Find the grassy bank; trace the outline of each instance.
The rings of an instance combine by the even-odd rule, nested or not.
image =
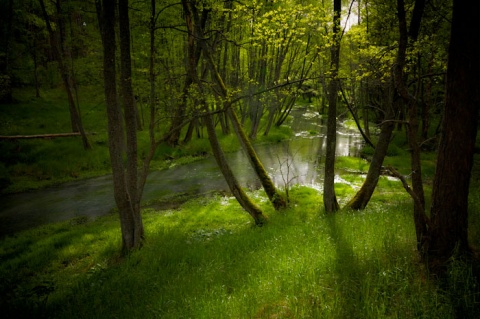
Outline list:
[[[93,149],[85,152],[79,137],[6,141],[0,140],[0,193],[13,193],[40,188],[68,181],[104,175],[110,173],[110,162],[108,148],[106,113],[102,88],[86,87],[80,89],[80,103],[85,131],[96,134],[88,135]],[[0,135],[29,135],[71,132],[70,120],[65,94],[61,89],[54,89],[42,92],[40,98],[35,98],[33,89],[15,89],[14,94],[14,104],[0,104]],[[200,159],[211,152],[207,134],[203,133],[200,137],[195,136],[190,143],[175,148],[164,145],[159,147],[150,166],[152,170],[165,169],[173,165],[179,165]],[[256,143],[268,143],[281,141],[292,135],[288,127],[274,128],[268,136],[259,135]],[[226,135],[218,134],[225,151],[229,152],[239,149],[239,143],[233,134]],[[148,131],[138,132],[139,152],[139,162],[141,162],[143,154],[148,153],[149,141]],[[139,108],[148,114],[145,106]]]
[[[154,203],[142,210],[146,234],[146,246],[125,258],[119,257],[120,233],[118,215],[112,214],[93,221],[81,218],[40,227],[0,240],[0,308],[4,318],[365,318],[477,318],[480,311],[480,292],[478,284],[478,266],[452,258],[445,280],[430,278],[424,265],[419,262],[416,249],[411,200],[397,180],[383,175],[369,205],[363,212],[342,211],[332,215],[324,215],[321,192],[312,188],[295,186],[290,190],[291,206],[282,212],[275,212],[262,191],[251,192],[252,199],[261,206],[270,221],[263,228],[254,227],[252,220],[232,197],[221,195],[206,196],[173,205]],[[79,164],[92,162],[91,167],[77,168],[80,178],[85,174],[108,169],[105,131],[97,131],[93,152],[73,151],[71,143],[53,140],[32,144],[19,144],[20,151],[10,155],[23,160],[5,165],[8,175],[18,163],[30,168],[36,185],[41,171],[48,177],[59,171],[50,181],[58,181],[68,168],[75,167],[75,158],[79,156]],[[338,157],[336,163],[339,175],[336,191],[342,207],[361,185],[369,163],[360,158]],[[469,226],[470,241],[474,247],[480,247],[480,160],[477,155],[471,187]],[[161,147],[156,157],[157,168],[176,164],[209,149],[207,139],[201,138],[190,145],[180,148]],[[408,148],[402,132],[396,132],[386,162],[405,174],[409,172]],[[422,154],[426,192],[428,196],[435,166],[433,153]],[[236,149],[232,135],[222,137],[227,150]],[[103,109],[98,103],[98,113],[92,117],[99,121],[96,128],[101,128]],[[287,132],[279,131],[271,135],[272,141],[283,138]],[[55,122],[48,122],[44,129],[49,133]],[[371,155],[371,150],[364,148],[364,157]],[[45,104],[41,105],[37,114],[40,118]],[[59,166],[48,173],[53,162]],[[39,127],[32,127],[32,133],[38,133]],[[15,117],[22,113],[15,112],[8,116]],[[10,126],[9,132],[15,134],[14,126]],[[24,121],[31,121],[31,114]]]
[[[179,207],[162,210],[147,208],[143,210],[147,241],[143,248],[124,259],[119,258],[120,236],[118,217],[114,214],[91,221],[80,219],[49,225],[21,233],[0,242],[0,309],[9,318],[47,317],[52,318],[478,318],[480,294],[475,278],[476,268],[459,260],[452,260],[447,279],[442,281],[429,278],[416,253],[411,201],[398,181],[382,176],[371,203],[364,212],[344,211],[334,215],[324,215],[321,193],[308,187],[293,187],[290,192],[292,207],[280,213],[273,211],[264,193],[259,190],[250,194],[269,217],[269,223],[262,228],[254,227],[251,219],[233,198],[219,195],[191,200]],[[350,198],[361,184],[363,178],[353,168],[363,171],[368,167],[362,159],[339,158],[338,165],[351,173],[342,173],[342,182],[336,183],[337,195],[343,200]],[[480,244],[478,234],[480,205],[478,187],[472,185],[470,231],[472,244]]]

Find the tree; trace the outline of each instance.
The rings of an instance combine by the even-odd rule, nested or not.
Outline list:
[[[221,91],[222,98],[226,100],[226,104],[225,111],[232,123],[233,127],[242,147],[246,153],[250,163],[261,183],[269,199],[275,208],[277,210],[285,208],[287,204],[286,201],[278,191],[265,169],[243,128],[233,107],[231,101],[228,101],[229,97],[229,93],[220,74],[215,65],[212,57],[207,47],[204,47],[203,51],[207,58],[210,68]],[[203,45],[207,46],[202,38]]]
[[[0,38],[0,96],[0,102],[10,102],[12,97],[11,95],[12,91],[11,90],[10,63],[10,48],[13,20],[13,0],[9,0],[7,1],[2,1],[0,5],[0,15],[1,19],[0,25],[1,29]]]
[[[328,109],[327,132],[326,155],[325,163],[324,186],[324,192],[323,196],[325,211],[329,213],[337,211],[339,207],[335,193],[334,183],[335,173],[334,167],[335,165],[336,140],[337,102],[337,97],[339,88],[338,77],[340,50],[340,30],[341,0],[334,0],[333,36],[331,49],[330,81],[328,91]]]
[[[426,243],[424,248],[426,256],[441,263],[447,261],[454,253],[467,254],[470,250],[468,242],[468,201],[469,187],[477,130],[480,102],[480,84],[478,78],[480,71],[480,51],[476,38],[472,36],[471,31],[477,29],[476,14],[480,9],[480,3],[454,0],[450,42],[448,58],[447,81],[443,126],[443,132],[439,147],[432,197],[432,203],[430,211],[431,219],[431,228],[429,232],[430,241]]]
[[[204,115],[209,141],[216,161],[228,185],[230,190],[242,207],[251,215],[254,220],[256,225],[262,226],[266,220],[260,208],[255,203],[254,204],[241,187],[231,169],[227,161],[216,134],[213,118],[207,102],[207,98],[205,88],[198,75],[197,67],[196,63],[189,63],[188,68],[190,75],[194,80],[199,89],[200,97],[200,101],[203,107]],[[197,38],[198,44],[206,58],[208,64],[213,75],[221,88],[223,98],[229,98],[226,88],[216,68],[206,43],[204,25],[200,24],[196,24],[196,33],[199,37]],[[229,106],[227,112],[234,111]],[[230,113],[231,118],[234,119],[235,115]],[[238,130],[242,128],[233,124]],[[243,146],[246,140],[241,140]],[[198,21],[198,17],[194,20]],[[237,119],[236,124],[239,124]]]
[[[201,55],[202,47],[198,45],[199,32],[204,28],[209,18],[210,11],[204,8],[199,12],[197,5],[196,0],[189,1],[187,0],[181,0],[187,31],[187,55],[186,59],[187,63],[187,70],[181,98],[174,112],[170,128],[171,133],[168,142],[169,144],[174,146],[179,144],[180,135],[182,126],[181,123],[185,121],[187,113],[187,104],[189,91],[194,81],[191,74],[188,70],[188,68],[197,68]],[[191,122],[195,123],[196,119]]]
[[[409,31],[407,31],[407,24],[404,0],[397,0],[397,14],[399,22],[399,39],[398,52],[393,74],[395,82],[395,87],[398,93],[408,108],[409,119],[407,125],[408,139],[411,157],[411,174],[414,202],[414,218],[417,240],[417,244],[419,248],[426,239],[427,227],[426,222],[428,218],[425,214],[425,198],[422,177],[422,169],[420,155],[420,146],[418,140],[418,100],[408,91],[406,83],[406,76],[403,71],[406,63],[406,54],[408,43],[408,37],[411,36],[411,45],[417,40],[424,8],[425,4],[425,0],[416,0]]]
[[[122,96],[124,100],[125,118],[123,118],[117,95],[117,84],[116,59],[115,54],[116,50],[115,31],[115,0],[97,0],[96,2],[102,36],[104,60],[104,86],[107,108],[108,126],[109,148],[112,167],[115,200],[119,211],[122,236],[122,251],[126,253],[141,246],[144,238],[144,231],[140,211],[140,198],[137,183],[137,153],[136,130],[136,115],[131,88],[131,75],[129,33],[128,0],[119,0],[118,4],[121,56],[121,84]],[[126,150],[126,163],[124,162],[125,148]]]
[[[79,111],[79,107],[74,98],[74,77],[70,68],[68,67],[69,53],[64,47],[65,27],[64,14],[62,10],[62,4],[61,0],[56,0],[55,4],[57,12],[57,18],[58,30],[54,31],[49,18],[44,1],[40,0],[39,1],[42,11],[49,35],[51,39],[52,48],[58,62],[60,72],[67,95],[71,120],[72,128],[72,132],[80,132],[82,139],[83,145],[85,149],[90,149],[91,147],[85,132]]]
[[[381,172],[384,159],[387,153],[388,147],[394,127],[395,115],[407,104],[409,111],[409,122],[407,127],[412,158],[412,170],[413,190],[418,200],[415,203],[415,218],[418,237],[418,242],[422,241],[421,237],[425,235],[425,231],[421,225],[425,224],[422,220],[426,219],[424,212],[424,199],[421,175],[420,154],[420,146],[417,140],[418,124],[417,114],[418,112],[418,102],[408,90],[406,83],[407,77],[403,71],[406,65],[406,56],[408,46],[412,47],[415,43],[418,37],[420,28],[420,24],[425,5],[424,0],[420,0],[416,1],[410,23],[409,29],[407,29],[407,21],[404,1],[400,0],[397,4],[397,12],[399,28],[397,55],[393,64],[392,88],[388,91],[396,90],[388,95],[389,100],[385,115],[381,125],[381,132],[372,159],[367,176],[361,188],[347,205],[350,208],[360,210],[366,207],[376,187]]]

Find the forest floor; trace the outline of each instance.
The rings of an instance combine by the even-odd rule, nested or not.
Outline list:
[[[419,260],[416,249],[411,200],[396,181],[382,176],[379,186],[366,210],[362,212],[343,211],[332,215],[324,215],[321,193],[311,188],[294,185],[290,191],[290,207],[280,212],[274,211],[262,190],[248,193],[269,218],[264,227],[255,227],[249,215],[244,212],[233,197],[218,194],[189,200],[171,207],[149,207],[141,210],[147,238],[144,247],[122,259],[119,253],[121,239],[118,218],[115,213],[91,221],[81,218],[40,227],[5,238],[0,243],[0,304],[3,318],[300,318],[478,318],[480,307],[480,293],[477,280],[478,266],[458,259],[451,259],[446,279],[441,280],[430,277],[424,265]],[[479,245],[480,195],[472,193],[470,232],[472,243]],[[357,182],[337,185],[338,197],[345,200],[352,196]]]
[[[142,209],[146,240],[143,248],[125,257],[120,256],[121,237],[118,216],[114,213],[92,220],[81,218],[43,226],[0,239],[0,306],[3,318],[351,318],[478,318],[480,306],[479,264],[455,258],[449,262],[446,278],[440,280],[429,274],[424,264],[420,262],[416,248],[412,201],[396,179],[383,175],[367,209],[361,212],[343,210],[330,216],[324,213],[321,192],[308,187],[291,185],[289,207],[281,212],[274,211],[263,191],[250,191],[249,195],[262,208],[269,221],[262,227],[256,227],[249,216],[230,195],[215,193],[199,198],[179,198],[165,202],[151,203]],[[361,158],[339,157],[335,163],[341,178],[335,186],[337,196],[342,207],[360,187],[369,164]],[[476,154],[472,179],[469,210],[469,240],[474,248],[480,248],[480,154]],[[403,132],[395,135],[386,162],[408,175],[409,158]],[[424,153],[422,160],[427,202],[435,167],[435,153]],[[24,164],[47,169],[47,164],[38,164],[44,156],[37,155],[30,163],[26,159]],[[50,140],[49,152],[61,146],[55,143],[70,143]],[[363,154],[368,157],[370,151],[366,148]]]

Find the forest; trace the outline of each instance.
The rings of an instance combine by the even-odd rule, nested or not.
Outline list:
[[[476,17],[480,4],[456,0],[144,0],[0,0],[0,306],[8,318],[415,318],[478,318],[480,303],[478,248],[480,244],[480,143],[477,138],[480,98],[480,65]],[[219,180],[207,187],[211,175]]]

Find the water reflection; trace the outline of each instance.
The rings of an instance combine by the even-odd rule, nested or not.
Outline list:
[[[42,190],[18,194],[2,196],[0,202],[0,237],[24,229],[51,222],[66,220],[80,216],[96,217],[106,214],[115,206],[114,202],[111,176],[106,176],[86,180],[68,183]],[[287,181],[290,185],[299,184],[319,188],[322,182],[324,158],[326,142],[324,120],[307,107],[293,111],[292,131],[296,132],[296,137],[282,143],[257,146],[256,149],[259,157],[276,185],[282,187]],[[152,172],[148,178],[143,197],[144,202],[179,193],[203,193],[215,190],[229,190],[213,158],[208,158],[201,161],[163,171]],[[227,154],[228,161],[242,186],[257,190],[261,187],[243,151]],[[357,156],[361,145],[361,136],[339,125],[336,152],[337,156]]]

